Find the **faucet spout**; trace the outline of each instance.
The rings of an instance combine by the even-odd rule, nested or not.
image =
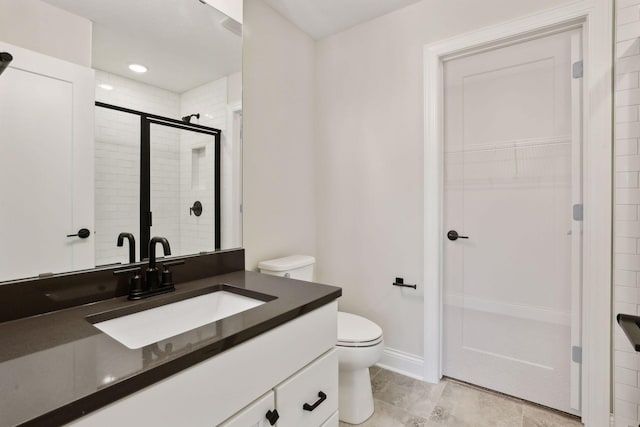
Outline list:
[[[135,263],[135,239],[132,233],[123,232],[118,235],[117,244],[118,247],[122,247],[124,243],[124,239],[128,239],[129,251],[129,263]]]
[[[171,251],[169,243],[167,239],[163,237],[153,237],[149,243],[149,270],[156,270],[156,246],[158,243],[162,244],[163,250],[165,256],[171,255]]]

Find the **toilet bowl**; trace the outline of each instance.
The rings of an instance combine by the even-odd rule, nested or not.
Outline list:
[[[370,417],[374,411],[373,399],[369,371],[369,367],[376,363],[381,357],[384,345],[382,330],[377,324],[363,317],[344,312],[338,312],[338,340],[336,346],[338,350],[339,366],[339,419],[350,424],[360,424]]]
[[[369,367],[376,363],[381,357],[384,345],[382,329],[375,323],[363,317],[354,314],[343,312],[338,312],[338,328],[336,348],[338,349],[339,367],[339,420],[351,424],[360,424],[367,420],[374,412],[373,400],[369,372]],[[314,269],[315,260],[312,256],[294,255],[286,257],[260,262],[258,266],[261,273],[302,280],[312,281]]]

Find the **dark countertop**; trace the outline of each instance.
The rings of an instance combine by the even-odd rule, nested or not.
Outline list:
[[[340,288],[244,271],[235,272],[177,284],[176,291],[138,301],[128,301],[126,297],[119,297],[7,322],[0,324],[0,427],[19,425],[30,426],[48,426],[64,424],[145,387],[336,299],[342,294]],[[209,288],[222,283],[276,297],[265,304],[139,349],[130,349],[94,327],[86,318],[113,310],[132,311],[128,307],[145,309],[204,293]]]

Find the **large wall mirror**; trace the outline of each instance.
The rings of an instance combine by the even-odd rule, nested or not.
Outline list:
[[[14,13],[14,36],[4,41],[0,30],[0,50],[12,56],[0,78],[0,282],[143,260],[148,256],[148,240],[155,235],[169,239],[172,257],[242,247],[241,140],[242,136],[241,73],[242,43],[241,24],[202,0],[24,0],[33,9],[17,13],[20,2],[0,1],[0,14]],[[38,27],[40,38],[61,52],[54,39],[79,27],[74,45],[86,45],[87,63],[67,59],[37,47],[26,35],[22,44],[20,28]]]

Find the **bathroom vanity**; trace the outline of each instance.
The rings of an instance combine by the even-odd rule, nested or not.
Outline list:
[[[139,301],[129,301],[125,295],[6,321],[0,324],[0,378],[0,426],[49,426],[53,425],[96,426],[126,425],[128,420],[135,419],[154,426],[270,426],[338,426],[338,358],[335,350],[338,288],[239,270],[218,269],[221,274],[212,274],[202,264],[202,257],[187,258],[184,266],[176,267],[176,291]],[[137,316],[159,309],[163,310],[220,292],[260,299],[258,305],[149,344],[139,345],[111,331],[105,333],[94,325],[107,320],[131,318],[130,329],[135,329]],[[243,250],[209,254],[209,263],[215,264],[218,258],[243,256]],[[42,281],[30,285],[34,294],[47,291]],[[220,306],[210,306],[210,311],[218,311],[226,303],[221,299]],[[56,291],[48,295],[60,295],[63,290],[56,284]],[[186,316],[174,316],[177,324]],[[158,320],[157,329],[166,328]]]

